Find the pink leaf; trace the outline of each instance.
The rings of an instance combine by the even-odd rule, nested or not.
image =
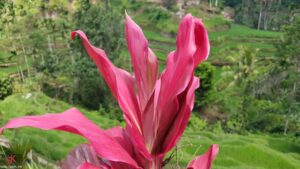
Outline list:
[[[90,44],[86,36],[81,30],[75,31],[71,33],[72,39],[78,34],[82,40],[83,43],[87,52],[92,59],[94,61],[103,77],[110,88],[113,94],[119,103],[120,106],[124,112],[124,116],[127,124],[137,128],[137,130],[141,132],[140,125],[140,115],[139,117],[140,112],[137,100],[136,98],[134,86],[135,86],[133,77],[127,72],[114,66],[109,60],[103,50],[95,47]]]
[[[84,163],[77,168],[78,169],[110,169],[110,168],[105,166],[101,166],[101,168],[93,165],[87,162]],[[68,169],[72,169],[74,168],[70,168]]]
[[[156,118],[157,118],[156,123],[154,130],[156,130],[156,136],[153,151],[156,153],[161,153],[165,150],[162,149],[162,143],[167,135],[172,124],[179,111],[180,107],[178,100],[178,96],[184,92],[187,88],[190,82],[193,77],[194,65],[194,54],[196,50],[195,38],[195,34],[194,27],[195,29],[194,18],[190,15],[186,15],[182,20],[180,24],[176,42],[177,46],[176,50],[168,55],[166,68],[162,74],[160,80],[161,84],[160,91],[158,97],[153,101],[157,103],[157,108],[153,108],[157,111]]]
[[[124,117],[128,126],[130,126],[126,128],[132,129],[130,133],[134,137],[133,141],[140,146],[136,147],[146,158],[150,158],[149,154],[145,148],[142,133],[140,115],[141,114],[135,92],[135,85],[133,77],[127,72],[114,66],[109,60],[103,50],[95,47],[90,44],[86,36],[82,31],[79,30],[72,32],[72,39],[78,34],[81,38],[87,52],[95,63],[103,77],[112,91],[124,113]]]
[[[7,124],[0,129],[0,133],[2,133],[4,129],[12,128],[27,127],[32,127],[39,128],[45,130],[58,130],[65,131],[83,136],[90,142],[93,148],[100,157],[111,161],[122,162],[129,164],[136,168],[138,168],[136,163],[128,153],[128,152],[124,150],[122,146],[104,131],[94,124],[76,109],[72,108],[62,113],[56,114],[47,114],[39,116],[26,116],[10,120]]]
[[[99,157],[97,157],[96,153],[92,147],[90,145],[86,144],[81,144],[72,150],[63,161],[60,162],[60,165],[61,169],[75,169],[85,163],[89,163],[99,167],[100,165],[100,161]]]
[[[126,131],[127,130],[125,130],[121,127],[116,127],[109,129],[105,131],[108,135],[115,139],[124,149],[125,150],[132,156],[134,155],[134,148],[130,139],[130,137]]]
[[[189,169],[211,169],[212,165],[212,163],[218,153],[219,149],[219,146],[215,144],[214,144],[210,146],[209,150],[205,152],[206,153],[196,158],[189,163],[188,168]]]
[[[188,121],[194,105],[195,90],[199,87],[199,79],[195,77],[193,77],[188,87],[182,96],[182,100],[178,101],[180,102],[180,109],[175,118],[173,122],[172,126],[168,132],[163,144],[163,148],[166,154],[172,147],[176,145],[179,139],[183,133],[188,123]]]
[[[158,69],[158,62],[156,57],[148,46],[148,42],[143,33],[140,27],[126,14],[126,19],[125,28],[126,38],[128,49],[130,53],[135,75],[138,91],[140,106],[141,110],[145,110],[144,109],[152,93],[155,84],[157,79]]]

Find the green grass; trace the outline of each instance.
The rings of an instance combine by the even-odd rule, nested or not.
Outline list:
[[[242,46],[252,48],[257,48],[261,50],[262,53],[264,50],[268,50],[268,55],[273,55],[275,49],[273,45],[280,37],[283,34],[279,32],[267,31],[262,31],[254,29],[249,28],[245,26],[234,24],[232,24],[231,28],[225,31],[215,32],[209,32],[209,37],[212,44],[212,55],[213,59],[218,59],[226,57],[226,54],[231,51],[237,51],[239,46]],[[260,55],[259,52],[258,55]]]
[[[175,42],[175,38],[171,38],[164,36],[163,37],[159,31],[149,30],[148,31],[146,27],[144,31],[143,31],[145,35],[148,39],[151,43],[151,41],[155,41],[167,43],[174,44]]]
[[[171,14],[170,12],[163,8],[156,6],[158,5],[152,5],[150,4],[142,8],[140,8],[137,12],[136,10],[137,14],[133,15],[133,19],[140,25],[142,25],[152,29],[159,30],[160,32],[171,33],[175,33],[177,32],[178,24],[178,19]]]
[[[218,39],[216,38],[224,36],[229,37],[236,37],[240,38],[242,36],[246,36],[250,38],[258,37],[261,38],[276,38],[283,34],[281,32],[265,31],[253,29],[245,26],[236,24],[232,24],[230,29],[226,30],[227,31],[214,32],[210,32],[209,35],[210,39],[213,40]]]
[[[202,4],[199,6],[191,6],[186,9],[188,13],[190,13],[194,16],[202,19],[206,27],[209,31],[218,30],[226,30],[230,25],[230,21],[226,20],[219,12],[215,13],[211,13],[206,11],[211,7],[205,5],[204,3],[200,3]]]
[[[213,169],[241,169],[239,168],[248,169],[295,169],[300,168],[300,145],[288,138],[272,136],[255,135],[253,134],[244,136],[231,134],[221,134],[217,135],[210,132],[195,132],[187,131],[184,135],[178,147],[177,158],[178,162],[181,167],[186,166],[187,163],[197,155],[204,153],[208,149],[210,144],[215,143],[220,145],[219,153],[213,165]],[[170,165],[176,164],[176,158],[173,159]]]

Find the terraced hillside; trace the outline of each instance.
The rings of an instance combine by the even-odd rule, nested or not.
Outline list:
[[[8,73],[8,74],[17,72],[18,70],[17,56],[16,58],[15,55],[12,54],[8,52],[2,52],[4,51],[0,52],[0,68],[1,72]]]
[[[192,13],[193,15],[202,19],[208,29],[211,46],[211,53],[209,59],[212,63],[219,66],[225,64],[230,64],[230,59],[227,59],[242,46],[260,50],[257,54],[263,58],[272,57],[274,50],[273,44],[277,41],[281,34],[280,32],[260,31],[246,27],[247,26],[237,25],[226,20],[220,13],[220,12],[208,10],[209,8],[205,3],[200,6],[194,6],[186,7],[183,12],[188,13]],[[155,4],[147,2],[140,2],[133,5],[129,3],[127,6],[128,12],[143,29],[146,36],[150,42],[150,46],[157,55],[161,64],[161,68],[165,61],[168,52],[174,50],[177,28],[180,20],[175,12],[169,11],[160,7]],[[0,54],[0,70],[9,74],[15,74],[21,70],[26,74],[27,69],[32,65],[33,59],[28,53],[25,45],[25,51],[21,50],[23,44],[22,41],[18,40],[18,47],[22,52],[17,55],[12,54],[9,50],[3,50]],[[56,39],[56,45],[52,45],[52,49],[59,50],[63,47],[66,47],[66,39]],[[120,55],[124,55],[125,58],[130,59],[126,48],[120,51]],[[12,46],[7,44],[4,36],[0,45],[1,49],[6,46]],[[43,47],[47,50],[49,41],[47,39],[45,35],[45,39],[40,43],[44,43]]]
[[[222,31],[218,31],[214,32],[214,31],[209,32],[209,36],[211,45],[211,53],[209,59],[211,61],[222,61],[228,56],[237,51],[240,46],[248,47],[255,49],[255,48],[260,49],[259,56],[264,57],[269,57],[273,56],[274,48],[273,44],[278,40],[281,34],[280,32],[260,31],[243,26],[242,25],[232,24],[230,28],[226,30]],[[150,45],[154,50],[158,56],[161,61],[164,61],[167,53],[175,49],[175,38],[173,37],[164,36],[164,33],[158,32],[159,31],[149,30],[146,26],[144,32],[146,36],[150,41]]]

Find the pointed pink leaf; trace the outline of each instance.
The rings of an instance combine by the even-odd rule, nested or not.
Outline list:
[[[62,113],[56,114],[47,114],[39,116],[26,116],[10,120],[7,124],[0,129],[0,133],[2,133],[4,129],[13,128],[28,127],[32,127],[39,128],[45,130],[58,130],[65,131],[83,136],[90,142],[93,148],[99,156],[108,160],[113,161],[128,163],[134,167],[138,168],[137,164],[127,152],[123,148],[120,144],[102,130],[83,115],[76,109],[72,108]]]
[[[107,83],[117,100],[120,106],[124,113],[124,115],[127,125],[131,126],[137,134],[142,135],[141,127],[140,114],[141,114],[135,92],[135,87],[134,78],[127,72],[114,66],[109,60],[103,50],[95,47],[90,44],[86,36],[82,31],[79,30],[72,32],[72,39],[77,35],[79,35],[87,52],[90,56],[97,66],[103,77]]]
[[[132,76],[127,72],[114,66],[107,57],[105,52],[101,49],[95,47],[90,44],[87,37],[81,30],[72,32],[72,39],[77,35],[81,38],[87,52],[95,63],[106,82],[110,88],[113,94],[116,98],[125,114],[125,119],[128,120],[128,124],[134,125],[135,127],[139,128],[140,124],[139,114],[139,110],[137,100],[135,95],[134,82],[133,76]]]
[[[154,109],[157,113],[154,120],[154,125],[148,125],[153,129],[152,133],[155,133],[155,138],[152,153],[165,153],[171,149],[176,143],[182,134],[186,126],[193,107],[194,94],[193,93],[199,82],[193,81],[193,75],[194,69],[199,63],[207,58],[209,51],[209,45],[207,32],[201,21],[188,14],[182,20],[180,24],[176,42],[177,46],[176,50],[168,55],[166,68],[163,72],[161,77],[159,80],[161,83],[158,96],[154,100]],[[156,92],[159,90],[155,87]]]
[[[126,14],[126,18],[125,29],[127,45],[130,53],[133,65],[135,75],[138,89],[138,93],[141,110],[144,110],[144,108],[153,91],[153,88],[157,79],[158,69],[158,62],[156,57],[148,46],[148,42],[143,33],[140,27]]]
[[[210,146],[209,150],[205,152],[206,153],[196,158],[189,163],[188,168],[189,169],[211,169],[212,165],[212,163],[217,155],[219,150],[219,146],[215,144],[214,144]]]

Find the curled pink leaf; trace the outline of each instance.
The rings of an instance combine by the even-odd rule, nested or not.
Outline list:
[[[200,62],[205,61],[208,57],[210,49],[210,47],[208,35],[207,31],[204,26],[204,25],[201,20],[196,18],[195,21],[195,36],[196,50],[194,54],[194,66],[196,67]]]

